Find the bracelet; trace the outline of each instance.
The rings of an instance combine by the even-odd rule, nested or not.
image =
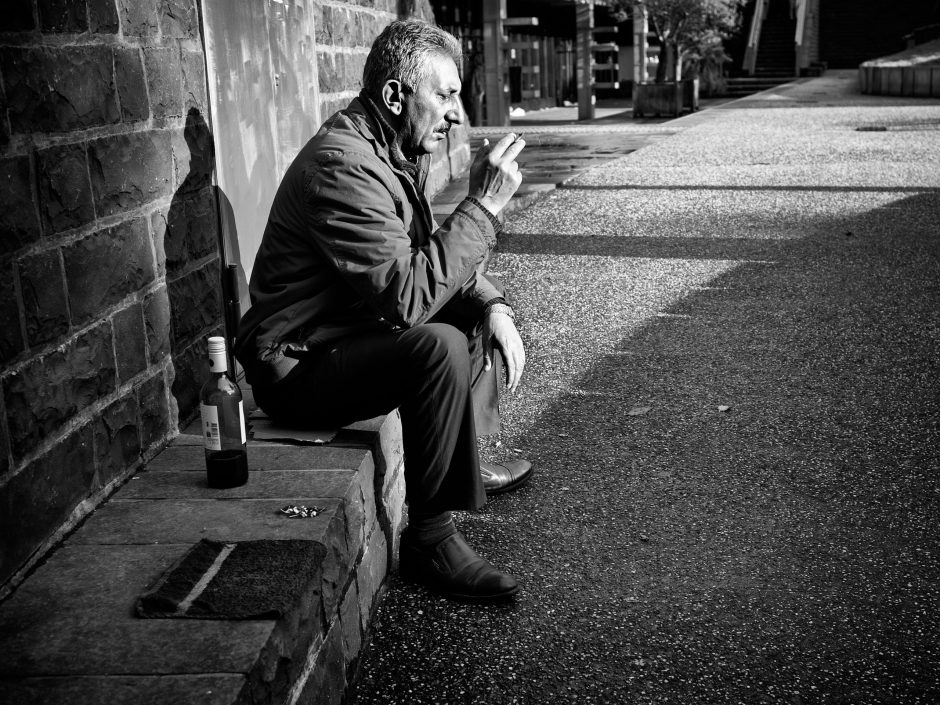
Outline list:
[[[492,303],[487,306],[484,311],[484,314],[500,313],[508,316],[511,320],[515,321],[515,314],[512,308],[507,303]]]
[[[496,216],[492,213],[477,199],[471,196],[467,196],[465,200],[466,200],[478,207],[488,218],[493,226],[495,234],[498,234],[502,228],[502,224]]]

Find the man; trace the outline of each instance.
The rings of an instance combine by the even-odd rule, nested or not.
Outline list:
[[[471,165],[469,195],[439,228],[434,221],[424,190],[430,154],[445,146],[448,129],[463,121],[458,70],[460,46],[451,35],[422,21],[394,21],[377,37],[365,64],[362,93],[346,109],[332,116],[292,162],[276,194],[250,281],[251,308],[241,322],[237,353],[260,406],[274,418],[334,427],[399,409],[402,422],[409,524],[401,539],[400,574],[453,597],[483,601],[504,599],[518,592],[518,582],[475,553],[454,526],[451,510],[477,510],[485,501],[484,479],[491,494],[516,488],[528,480],[532,468],[526,461],[480,467],[475,435],[497,430],[497,380],[503,359],[509,392],[517,389],[525,363],[524,349],[499,283],[482,273],[496,239],[499,213],[522,182],[516,158],[525,144],[511,133],[493,145],[485,143]]]

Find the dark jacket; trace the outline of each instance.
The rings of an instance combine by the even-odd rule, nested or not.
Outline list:
[[[235,351],[251,385],[267,385],[282,379],[300,357],[334,341],[363,332],[409,327],[425,322],[449,302],[482,312],[485,303],[501,294],[482,275],[483,264],[496,239],[489,215],[471,201],[463,201],[439,228],[423,190],[429,158],[422,158],[417,168],[395,156],[390,128],[367,97],[361,96],[346,109],[333,115],[297,155],[278,188],[250,279],[251,307],[242,319]]]

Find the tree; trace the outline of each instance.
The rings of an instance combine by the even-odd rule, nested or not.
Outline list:
[[[701,54],[703,47],[714,44],[715,37],[726,38],[738,28],[740,21],[740,11],[747,0],[614,0],[611,11],[620,21],[630,16],[635,8],[642,8],[646,10],[651,29],[660,41],[660,59],[655,80],[659,83],[671,80],[678,80],[683,58],[693,54]]]

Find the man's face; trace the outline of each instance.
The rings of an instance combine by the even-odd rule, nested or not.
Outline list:
[[[433,55],[430,61],[430,69],[427,77],[422,84],[405,91],[401,143],[402,150],[406,157],[412,158],[434,152],[446,139],[446,135],[453,124],[462,124],[463,114],[460,98],[461,83],[456,65],[451,58],[441,55]]]

